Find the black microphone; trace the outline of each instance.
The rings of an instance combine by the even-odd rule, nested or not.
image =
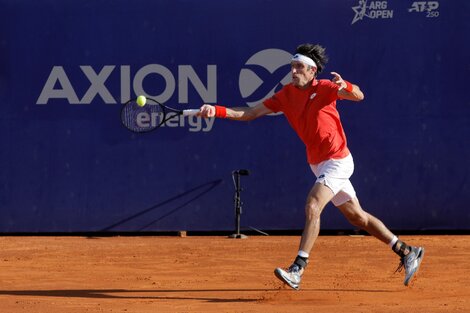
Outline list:
[[[250,174],[249,170],[245,169],[238,169],[240,170],[236,170],[232,173],[240,175],[241,176],[248,176]]]

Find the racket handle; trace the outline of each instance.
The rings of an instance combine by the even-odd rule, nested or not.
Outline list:
[[[188,110],[183,110],[183,116],[192,116],[196,115],[201,111],[198,109],[186,109]]]

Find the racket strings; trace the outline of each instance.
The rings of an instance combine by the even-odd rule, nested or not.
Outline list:
[[[121,120],[124,126],[130,130],[134,132],[147,132],[155,129],[165,122],[166,119],[168,119],[165,115],[163,108],[158,104],[149,103],[143,106],[139,106],[135,101],[130,101],[125,104],[121,111]]]

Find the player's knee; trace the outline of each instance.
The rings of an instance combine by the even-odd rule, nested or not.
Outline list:
[[[368,222],[368,218],[366,214],[365,214],[354,213],[347,216],[348,221],[354,226],[361,228],[363,228],[367,227],[369,220]]]
[[[317,219],[320,217],[321,209],[321,208],[318,201],[314,200],[310,200],[306,205],[305,212],[306,215],[306,219],[312,221]]]

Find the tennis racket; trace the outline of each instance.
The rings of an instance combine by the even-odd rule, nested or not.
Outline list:
[[[121,110],[121,122],[130,131],[138,133],[143,133],[152,131],[157,129],[169,120],[181,115],[186,116],[193,116],[198,114],[199,109],[180,110],[168,107],[151,98],[146,98],[146,103],[142,105],[137,104],[137,99],[130,100],[124,104]]]

